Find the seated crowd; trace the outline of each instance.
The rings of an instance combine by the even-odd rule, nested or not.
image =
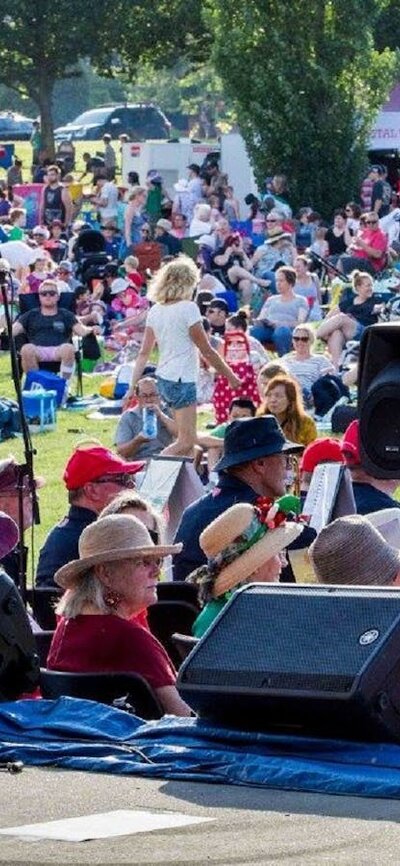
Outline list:
[[[380,197],[381,181],[377,167],[371,167],[371,197],[366,208],[351,202],[335,214],[330,228],[308,207],[293,218],[283,176],[276,176],[261,199],[249,194],[247,219],[242,221],[233,188],[215,163],[203,170],[193,162],[169,199],[158,171],[150,172],[143,187],[136,176],[128,190],[118,189],[114,177],[96,171],[95,187],[85,201],[72,198],[72,182],[61,177],[58,167],[47,166],[38,227],[27,231],[23,203],[17,201],[0,220],[0,254],[11,263],[10,301],[15,307],[14,336],[19,339],[22,371],[29,372],[45,362],[56,362],[68,386],[75,365],[74,335],[104,340],[110,351],[117,351],[115,366],[128,359],[132,372],[114,434],[114,452],[98,443],[78,446],[69,458],[63,475],[69,512],[50,531],[40,551],[36,573],[36,588],[64,591],[56,607],[57,623],[47,661],[48,669],[73,672],[137,672],[150,684],[164,711],[187,716],[191,711],[176,692],[176,671],[167,649],[152,631],[151,607],[156,604],[159,576],[180,585],[185,580],[196,588],[199,609],[192,634],[200,638],[236,588],[253,581],[301,581],[295,551],[308,551],[315,580],[331,583],[347,582],[397,584],[400,558],[373,522],[373,513],[400,508],[394,496],[398,481],[372,477],[361,464],[358,420],[352,421],[340,442],[319,435],[335,405],[350,399],[343,356],[350,344],[358,346],[365,328],[378,321],[384,307],[373,280],[396,254],[396,240],[379,222],[398,209],[396,199],[386,206]],[[173,542],[164,519],[138,491],[152,457],[189,458],[204,484],[203,494],[183,509]],[[351,490],[354,514],[332,521],[318,535],[301,512],[315,467],[328,462],[342,463]],[[0,463],[0,508],[18,524],[18,465],[12,457]],[[2,546],[2,566],[18,586],[20,542],[10,532],[10,544]],[[33,522],[29,487],[23,489],[25,529]],[[361,569],[357,550],[376,550]],[[332,286],[333,273],[341,275],[339,293]],[[199,405],[213,422],[199,421]]]

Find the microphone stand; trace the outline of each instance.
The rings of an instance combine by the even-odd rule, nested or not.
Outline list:
[[[18,570],[19,582],[19,590],[25,605],[27,596],[26,567],[24,545],[24,489],[26,490],[25,478],[27,480],[27,486],[31,497],[33,521],[36,525],[40,523],[39,505],[34,477],[33,458],[36,452],[32,445],[31,437],[23,405],[18,361],[14,338],[12,332],[12,322],[7,290],[9,286],[12,292],[12,284],[9,272],[5,266],[5,261],[0,260],[0,288],[3,304],[10,349],[11,370],[20,416],[21,429],[24,445],[25,463],[18,466],[18,479],[17,483],[18,499],[19,549],[19,566]]]
[[[313,251],[310,250],[308,254],[314,260],[323,267],[327,270],[332,271],[336,275],[345,283],[349,283],[350,281],[348,277],[341,271],[332,264],[329,260],[322,257]]]

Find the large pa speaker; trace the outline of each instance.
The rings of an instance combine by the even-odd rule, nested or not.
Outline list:
[[[39,660],[34,639],[28,618],[19,593],[14,583],[4,572],[0,572],[0,701],[17,699],[24,692],[31,692],[38,685],[40,670]]]
[[[200,716],[215,722],[243,729],[362,740],[400,741],[400,590],[393,589],[304,585],[252,584],[235,593],[206,633],[180,667],[177,686],[182,697]]]
[[[400,321],[386,324],[378,324],[368,328],[363,335],[360,348],[358,394],[358,401],[360,425],[361,460],[363,466],[371,474],[378,478],[400,478]]]

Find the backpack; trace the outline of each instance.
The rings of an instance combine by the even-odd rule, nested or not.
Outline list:
[[[13,400],[5,398],[0,398],[0,441],[4,441],[10,438],[14,438],[16,434],[21,432],[20,416],[18,404]]]

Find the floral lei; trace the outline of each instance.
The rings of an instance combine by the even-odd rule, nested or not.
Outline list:
[[[303,520],[302,516],[298,516],[300,501],[297,497],[288,495],[282,497],[275,502],[267,497],[258,497],[253,505],[254,515],[246,529],[215,557],[208,560],[207,564],[199,567],[186,578],[188,582],[198,585],[200,605],[205,605],[212,597],[212,591],[215,580],[221,570],[235,560],[260,540],[270,530],[276,529],[286,521],[289,516],[293,520]]]

